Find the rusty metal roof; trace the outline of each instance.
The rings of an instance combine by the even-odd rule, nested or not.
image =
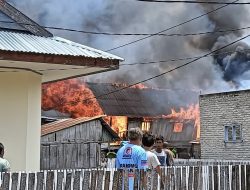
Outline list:
[[[5,31],[0,31],[0,50],[6,51],[19,52],[31,53],[44,54],[58,55],[71,56],[79,56],[93,58],[109,59],[122,61],[123,59],[119,57],[99,50],[70,41],[63,38],[54,36],[55,37],[45,37],[22,33],[9,32]]]
[[[194,103],[198,102],[198,96],[197,92],[187,91],[186,93],[182,91],[167,90],[149,89],[151,88],[146,89],[128,88],[105,96],[99,97],[102,95],[109,92],[115,91],[119,89],[116,85],[104,83],[87,83],[89,87],[92,91],[97,99],[103,111],[106,115],[113,116],[119,116],[142,117],[153,117],[168,114],[171,112],[171,108],[178,108],[182,106],[185,106],[189,103]]]
[[[95,120],[100,120],[103,127],[109,131],[115,138],[119,138],[116,132],[115,133],[112,129],[103,119],[104,116],[98,116],[94,117],[83,117],[74,119],[72,118],[67,119],[63,119],[53,122],[43,125],[42,124],[41,132],[41,136],[42,136],[53,133],[59,131],[63,130],[64,129],[72,127],[79,124],[84,123]]]

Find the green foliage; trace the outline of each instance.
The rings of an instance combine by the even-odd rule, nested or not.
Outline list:
[[[107,154],[107,158],[116,158],[116,153],[114,152],[108,152]]]

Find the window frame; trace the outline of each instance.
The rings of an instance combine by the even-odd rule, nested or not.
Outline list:
[[[228,125],[224,125],[224,142],[227,143],[239,143],[243,142],[242,131],[242,125],[237,123],[235,123]],[[232,140],[227,139],[229,138],[229,128],[231,128],[232,138]],[[239,134],[240,132],[239,137],[241,139],[237,139],[236,131],[238,127],[239,131],[240,129]]]

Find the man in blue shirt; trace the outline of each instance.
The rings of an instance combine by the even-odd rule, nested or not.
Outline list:
[[[128,133],[128,135],[129,143],[126,144],[118,150],[117,154],[116,163],[116,168],[119,169],[125,169],[129,171],[128,173],[129,185],[129,190],[133,190],[134,188],[134,181],[135,169],[139,169],[146,170],[147,168],[147,156],[145,150],[141,147],[141,143],[143,134],[140,128],[131,128]],[[144,184],[139,184],[142,185]]]

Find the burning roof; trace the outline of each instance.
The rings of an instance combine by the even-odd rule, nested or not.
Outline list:
[[[185,105],[198,102],[198,92],[190,92],[188,97],[184,91],[179,91],[163,89],[141,88],[139,87],[129,88],[110,94],[106,96],[100,96],[106,93],[118,90],[121,88],[117,85],[109,83],[86,83],[91,90],[95,96],[103,111],[106,115],[115,116],[145,117],[152,117],[164,115],[171,113],[171,108],[178,108]]]

